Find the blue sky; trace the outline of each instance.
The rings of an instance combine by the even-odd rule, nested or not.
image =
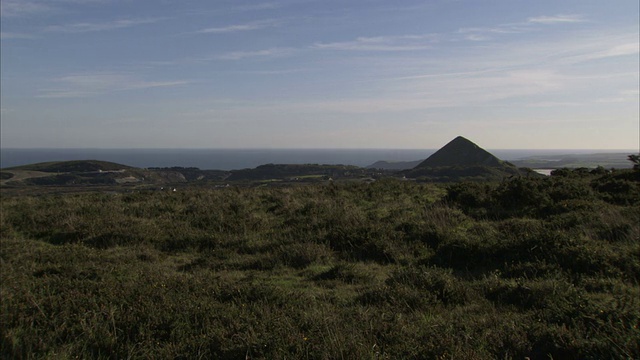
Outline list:
[[[438,148],[460,134],[487,148],[574,149],[637,149],[639,145],[639,6],[637,0],[594,1],[456,0],[405,1],[285,0],[263,1],[147,0],[1,0],[1,147],[120,148]]]

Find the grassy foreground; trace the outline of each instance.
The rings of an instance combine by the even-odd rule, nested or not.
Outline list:
[[[419,358],[432,359],[525,359],[610,359],[640,358],[640,191],[637,172],[619,171],[615,174],[559,171],[552,177],[544,179],[517,178],[490,184],[468,183],[444,186],[385,180],[370,184],[346,184],[272,188],[193,189],[176,192],[104,193],[2,197],[0,228],[0,340],[2,358],[66,358],[375,359]]]

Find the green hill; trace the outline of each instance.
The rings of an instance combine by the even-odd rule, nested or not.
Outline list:
[[[65,161],[45,162],[15,167],[4,169],[7,170],[26,170],[57,173],[78,172],[112,171],[127,169],[133,169],[133,167],[121,164],[111,162],[95,160],[76,160],[72,161]]]
[[[459,136],[450,142],[433,154],[428,158],[416,166],[416,168],[422,168],[431,167],[431,168],[447,166],[487,166],[494,167],[502,165],[502,161],[466,138]]]
[[[76,160],[72,161],[60,161],[39,163],[2,169],[2,185],[11,186],[22,186],[26,185],[45,186],[112,185],[142,181],[145,176],[141,170],[130,166],[105,161],[93,160]]]
[[[520,170],[512,164],[501,160],[464,137],[458,136],[450,142],[412,169],[404,172],[405,176],[415,178],[421,178],[425,180],[447,182],[451,181],[470,180],[482,181],[489,180],[498,180],[508,177],[521,174],[526,172]],[[525,173],[531,175],[531,171]]]

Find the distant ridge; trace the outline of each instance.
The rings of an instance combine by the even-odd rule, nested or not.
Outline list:
[[[381,160],[365,167],[371,169],[399,170],[411,169],[415,167],[424,160],[406,161],[385,161]]]
[[[502,166],[503,162],[493,155],[480,147],[471,141],[461,136],[458,136],[436,152],[415,167],[416,169],[429,167],[433,168],[447,166],[486,166],[491,167]]]
[[[58,161],[46,162],[7,168],[4,170],[9,170],[13,169],[20,170],[27,170],[58,173],[69,172],[81,172],[104,171],[111,171],[129,169],[133,169],[133,167],[121,164],[106,161],[92,160],[73,160],[69,161]]]

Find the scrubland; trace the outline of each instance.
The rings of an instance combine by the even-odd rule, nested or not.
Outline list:
[[[255,188],[185,189],[175,192],[156,191],[2,196],[0,225],[0,334],[2,358],[28,358],[319,359],[525,359],[640,359],[640,174],[629,169],[611,172],[558,170],[550,178],[514,178],[488,183],[425,184],[389,179],[374,182]]]

